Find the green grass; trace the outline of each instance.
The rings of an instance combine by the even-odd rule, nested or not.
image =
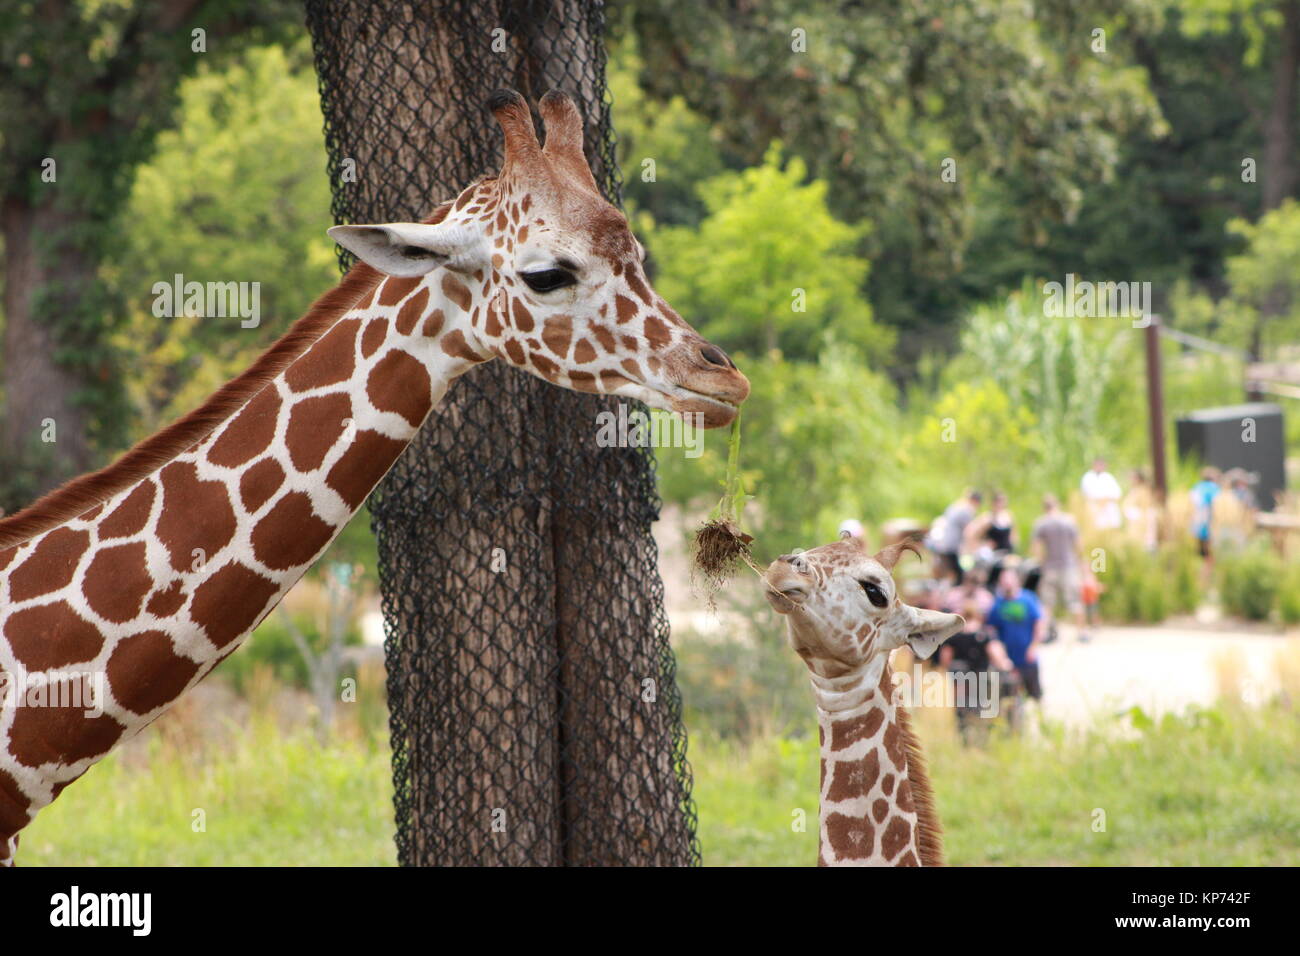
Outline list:
[[[962,748],[948,728],[949,713],[937,710],[919,715],[943,828],[948,862],[954,865],[1297,865],[1300,857],[1300,721],[1294,711],[1276,705],[1260,711],[1224,710],[1201,711],[1153,722],[1139,712],[1079,737],[1048,728],[1041,740],[1001,739],[984,750]],[[815,862],[818,759],[815,726],[797,738],[772,736],[744,746],[700,738],[691,744],[704,862],[710,865],[811,865]],[[793,832],[791,824],[796,809],[808,811],[808,832]],[[1093,831],[1094,810],[1105,811],[1105,832]]]
[[[256,717],[220,745],[191,746],[151,731],[143,753],[114,754],[70,787],[23,832],[18,857],[19,865],[131,866],[142,865],[389,865],[395,864],[389,754],[386,743],[343,738],[322,747],[306,729],[283,734],[265,717]],[[206,832],[193,832],[194,809],[205,810]]]
[[[917,715],[946,832],[947,859],[954,865],[1299,864],[1300,855],[1300,719],[1294,711],[1276,704],[1260,710],[1217,709],[1154,721],[1137,712],[1080,736],[1048,728],[1039,740],[1000,739],[983,749],[962,749],[951,730],[951,713],[933,708]],[[186,724],[151,729],[143,745],[104,761],[66,791],[23,835],[18,862],[23,865],[390,865],[394,861],[389,753],[382,735],[344,734],[323,748],[306,729],[285,733],[265,715],[198,743]],[[748,745],[695,732],[690,749],[706,865],[811,865],[816,857],[818,759],[815,726],[797,735],[766,734]],[[192,810],[206,810],[206,833],[192,831]],[[1106,830],[1092,831],[1096,808],[1106,811]],[[803,833],[792,828],[796,810],[807,816]]]

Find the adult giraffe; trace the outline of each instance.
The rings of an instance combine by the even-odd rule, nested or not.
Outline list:
[[[527,104],[517,92],[499,92],[488,103],[505,135],[505,159],[499,175],[473,184],[424,223],[336,226],[329,233],[362,260],[267,352],[196,411],[131,449],[112,466],[71,482],[0,524],[0,684],[8,695],[0,715],[0,862],[12,863],[18,832],[67,785],[124,739],[146,726],[238,646],[327,547],[399,456],[456,376],[496,356],[565,388],[627,396],[656,407],[696,415],[706,428],[730,424],[749,384],[721,350],[700,338],[650,287],[641,264],[644,254],[623,216],[600,196],[582,151],[582,119],[570,98],[551,91],[538,104],[548,135],[540,146]]]
[[[764,574],[765,594],[776,611],[787,616],[790,644],[808,666],[818,709],[821,755],[819,818],[819,865],[941,866],[943,862],[941,830],[919,746],[901,702],[897,701],[888,661],[890,652],[906,644],[921,658],[928,658],[941,643],[964,626],[960,616],[907,606],[898,596],[891,572],[903,549],[917,550],[909,540],[886,548],[872,557],[865,552],[860,539],[840,541],[776,559]]]

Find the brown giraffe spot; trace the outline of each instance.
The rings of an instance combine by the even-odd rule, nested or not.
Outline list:
[[[635,336],[629,335],[620,336],[621,343],[624,348],[634,352],[640,349],[640,342]]]
[[[913,851],[909,849],[897,863],[897,867],[920,867],[920,863]]]
[[[895,778],[894,774],[890,773],[886,775],[882,781],[882,790],[886,796],[891,795],[893,791],[895,782]]]
[[[450,332],[440,340],[440,345],[444,352],[452,356],[474,362],[480,362],[485,361],[470,348],[462,332],[458,329]]]
[[[384,280],[380,288],[379,305],[384,306],[392,306],[402,301],[423,282],[424,276],[406,277],[390,277]]]
[[[370,430],[364,430],[359,432],[344,454],[328,473],[326,483],[340,495],[350,508],[357,509],[372,489],[389,469],[406,446],[405,442],[392,439]]]
[[[553,380],[558,374],[559,370],[559,366],[539,352],[534,352],[530,354],[530,362],[535,369],[544,377]]]
[[[514,365],[519,366],[525,365],[526,357],[522,347],[516,339],[510,339],[505,342],[504,348],[508,358]]]
[[[183,589],[183,582],[177,580],[166,588],[158,591],[149,599],[146,609],[150,614],[160,618],[168,618],[175,614],[184,604],[187,596]]]
[[[16,556],[19,548],[15,546],[8,549],[0,551],[0,571],[4,570],[12,561]]]
[[[48,703],[65,703],[69,706],[22,706],[15,708],[10,734],[9,752],[21,763],[31,768],[47,764],[70,764],[104,754],[118,742],[125,728],[109,715],[87,717],[86,713],[95,701],[94,688],[87,676],[76,676],[50,681],[45,690]]]
[[[487,334],[494,337],[499,336],[503,329],[503,325],[501,319],[502,310],[497,300],[494,300],[487,309],[485,323],[484,327]]]
[[[319,467],[328,453],[345,433],[352,411],[351,398],[345,393],[336,393],[302,400],[294,406],[286,431],[285,440],[293,466],[300,472],[309,472]],[[377,363],[382,366],[387,359]]]
[[[275,435],[281,400],[274,386],[267,386],[251,399],[229,424],[209,449],[206,456],[211,463],[224,467],[238,467],[262,453],[271,443]]]
[[[867,714],[832,723],[832,729],[831,750],[836,751],[843,750],[858,741],[871,738],[879,727],[883,718],[878,709],[874,709]]]
[[[441,286],[443,292],[450,299],[463,311],[468,311],[472,302],[472,294],[468,288],[450,274],[445,274]]]
[[[632,379],[636,380],[640,380],[644,378],[640,365],[636,360],[628,358],[623,360],[620,364]]]
[[[342,320],[326,333],[289,367],[285,374],[285,380],[291,391],[300,392],[344,382],[351,377],[354,368],[357,337],[362,320],[355,318]]]
[[[169,552],[173,569],[183,571],[207,560],[230,541],[236,531],[236,519],[224,485],[220,482],[199,480],[195,465],[189,462],[173,462],[163,468],[159,475],[163,490],[162,510],[157,525],[158,538]]]
[[[78,520],[87,521],[91,521],[103,511],[104,503],[102,502],[78,516]]]
[[[834,761],[831,781],[827,796],[828,800],[835,802],[866,797],[874,786],[879,774],[879,759],[876,751],[871,751],[861,760],[846,760]]]
[[[6,838],[20,830],[28,823],[30,802],[19,787],[17,781],[6,771],[0,769],[0,860],[4,860],[4,854],[7,853]]]
[[[611,332],[602,326],[597,325],[592,327],[592,333],[606,353],[614,353],[617,348],[615,337]]]
[[[594,390],[594,384],[596,377],[594,373],[583,370],[572,370],[567,373],[571,385],[577,388]]]
[[[883,822],[889,812],[889,802],[882,798],[877,798],[872,805],[872,813],[874,820],[878,823]]]
[[[426,319],[421,330],[421,334],[428,338],[432,338],[438,335],[441,331],[443,327],[445,319],[444,313],[439,309],[435,309]]]
[[[915,807],[912,790],[909,780],[905,778],[899,782],[896,800],[898,807],[904,811],[910,813],[915,811]]]
[[[597,355],[596,350],[587,339],[583,338],[576,343],[574,351],[574,361],[579,364],[587,364],[593,362]]]
[[[562,314],[550,317],[546,320],[542,334],[542,341],[553,353],[561,358],[566,358],[572,335],[572,320],[570,316]]]
[[[529,229],[528,225],[523,225],[518,232],[518,243],[522,245],[527,239]]]
[[[910,822],[899,816],[895,816],[890,822],[883,833],[881,843],[881,849],[883,856],[887,859],[891,859],[901,852],[911,841],[912,828]]]
[[[641,277],[638,270],[629,270],[626,277],[626,281],[632,290],[646,305],[653,305],[653,299],[647,286]]]
[[[514,318],[514,323],[515,328],[524,333],[532,331],[535,324],[532,316],[521,298],[517,297],[512,300],[512,310]]]
[[[386,338],[388,329],[388,321],[384,319],[373,319],[367,324],[361,339],[361,350],[363,357],[368,358],[375,353]]]
[[[418,427],[432,406],[431,388],[432,384],[428,373],[423,364],[406,352],[394,351],[387,355],[374,366],[367,379],[367,395],[376,409],[400,414],[412,427]]]
[[[890,759],[896,769],[901,770],[906,769],[906,757],[901,733],[895,723],[886,728],[883,740],[883,744]]]
[[[624,384],[631,384],[627,378],[621,374],[615,371],[606,369],[599,372],[599,378],[604,389],[608,391],[612,391]]]
[[[830,813],[825,822],[828,841],[836,858],[840,860],[857,860],[869,858],[874,848],[874,829],[870,821],[853,817],[838,813]]]
[[[268,568],[280,570],[295,568],[308,563],[327,545],[336,529],[314,513],[310,497],[305,492],[291,492],[280,499],[257,524],[251,535],[254,556]]]
[[[285,471],[274,458],[265,458],[248,469],[241,478],[239,487],[241,500],[245,509],[252,514],[269,500],[279,489],[285,479]]]
[[[520,203],[521,211],[526,214],[529,210],[531,206],[531,194],[525,193]]]
[[[98,525],[99,540],[134,535],[144,528],[150,513],[155,493],[153,482],[145,481],[132,490],[120,504]]]
[[[28,671],[40,671],[92,660],[103,647],[103,637],[95,626],[80,617],[65,600],[53,603],[29,608],[14,613],[5,624],[4,633],[16,658]]]
[[[628,322],[638,314],[638,308],[632,300],[620,294],[616,294],[615,299],[617,322],[620,324]]]
[[[52,592],[67,585],[72,579],[79,561],[89,545],[90,539],[89,531],[73,530],[65,527],[51,530],[10,574],[10,601],[18,602]]]
[[[396,320],[396,329],[402,336],[411,334],[422,317],[429,303],[429,292],[427,287],[406,301],[399,310]]]
[[[652,348],[659,349],[671,342],[671,334],[669,326],[658,316],[652,313],[646,317],[644,325],[644,333]]]
[[[218,648],[225,647],[252,628],[278,589],[274,582],[236,562],[231,562],[214,573],[196,589],[189,613],[192,620],[204,630],[210,642]]]
[[[497,230],[504,231],[508,224],[507,218],[504,210],[498,210],[495,223]]]
[[[98,552],[88,567],[83,580],[82,591],[91,609],[101,617],[116,624],[134,619],[140,612],[145,598],[153,587],[153,581],[148,571],[146,557],[146,546],[143,541],[130,544],[108,547]]]
[[[175,653],[170,637],[161,631],[147,631],[122,639],[114,650],[107,664],[107,677],[116,701],[135,713],[144,714],[176,699],[185,689],[198,670],[198,663]]]

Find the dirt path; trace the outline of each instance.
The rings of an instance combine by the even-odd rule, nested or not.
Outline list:
[[[1295,655],[1300,637],[1233,631],[1229,623],[1211,630],[1193,622],[1176,622],[1157,627],[1107,627],[1093,631],[1090,644],[1076,643],[1073,628],[1062,626],[1062,639],[1043,648],[1040,667],[1044,686],[1044,715],[1074,725],[1090,722],[1097,716],[1138,705],[1152,714],[1181,710],[1189,704],[1209,705],[1235,685],[1248,703],[1260,702],[1280,689],[1278,654]]]

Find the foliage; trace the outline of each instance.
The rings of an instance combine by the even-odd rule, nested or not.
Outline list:
[[[1220,598],[1226,611],[1250,620],[1268,620],[1278,602],[1283,573],[1283,566],[1277,554],[1265,541],[1255,542],[1240,550],[1221,555],[1216,560]]]
[[[151,0],[70,4],[37,16],[27,0],[0,0],[0,142],[0,198],[16,223],[22,210],[38,210],[41,229],[35,244],[43,264],[57,264],[56,279],[32,287],[31,318],[51,332],[53,362],[74,374],[76,404],[93,411],[88,429],[101,449],[112,449],[124,436],[127,416],[117,373],[125,361],[107,341],[122,319],[121,303],[98,274],[98,267],[121,240],[118,216],[125,204],[135,168],[151,154],[157,134],[171,123],[178,82],[210,57],[220,60],[251,42],[283,39],[302,16],[295,3],[218,0],[188,4],[167,4]],[[192,28],[205,30],[204,52],[195,51]],[[48,159],[56,161],[54,183],[42,180]],[[81,445],[87,436],[67,436],[69,445]],[[9,279],[16,283],[24,274],[14,271]]]
[[[837,215],[881,225],[864,251],[884,264],[873,280],[873,301],[884,324],[913,332],[905,351],[914,356],[934,328],[946,324],[969,299],[956,275],[971,235],[971,192],[976,182],[1013,181],[1022,185],[1016,199],[1000,207],[1016,222],[1010,234],[1025,236],[1036,222],[1074,217],[1085,198],[1081,188],[1107,180],[1116,164],[1122,138],[1138,129],[1160,130],[1159,109],[1122,38],[1155,25],[1145,2],[1107,2],[1083,12],[1068,4],[1022,5],[976,0],[843,3],[782,0],[738,12],[722,0],[684,5],[670,0],[638,0],[624,29],[636,31],[644,64],[639,79],[650,98],[664,102],[678,95],[705,118],[725,155],[756,166],[772,140],[781,140],[806,161],[814,177],[827,181]],[[1092,51],[1090,36],[1096,27],[1107,28],[1112,44],[1105,54]],[[955,161],[956,179],[942,177],[945,160]]]
[[[271,614],[264,620],[235,653],[222,663],[219,672],[241,695],[249,690],[250,684],[262,670],[269,671],[276,681],[288,687],[305,690],[310,688],[308,667],[279,614]],[[303,633],[307,634],[315,646],[323,643],[321,622],[312,614],[299,612],[294,615],[295,623]],[[356,647],[362,643],[359,631],[350,630],[345,639],[345,644]]]
[[[664,297],[707,337],[738,351],[780,350],[791,359],[813,358],[825,343],[824,333],[833,328],[836,340],[854,345],[875,360],[887,356],[891,335],[872,321],[870,307],[859,293],[869,265],[850,250],[865,228],[836,221],[827,207],[825,182],[806,182],[807,166],[799,157],[782,162],[780,147],[774,144],[757,167],[721,174],[701,184],[698,191],[708,211],[698,228],[666,227],[652,230],[649,237],[663,270],[657,284]]]
[[[905,467],[913,473],[955,476],[986,493],[1011,486],[1022,487],[1026,469],[1031,470],[1041,448],[1037,419],[1028,406],[1014,404],[1001,386],[991,379],[972,381],[959,381],[939,396],[907,443]]]
[[[908,500],[908,490],[899,479],[901,462],[897,439],[899,416],[895,391],[884,377],[869,370],[852,348],[830,346],[816,362],[786,361],[779,352],[756,358],[737,358],[751,380],[752,392],[745,405],[743,487],[758,500],[746,509],[746,525],[752,524],[762,553],[775,554],[832,539],[841,520],[855,515],[872,522],[890,517]],[[704,454],[696,459],[683,458],[677,449],[658,450],[661,491],[666,499],[688,505],[700,498],[715,499],[722,486],[726,454],[725,442],[706,440]]]
[[[339,278],[333,248],[324,231],[331,223],[316,81],[305,42],[289,50],[276,46],[253,49],[222,70],[204,68],[181,86],[177,127],[160,135],[155,156],[140,168],[120,225],[122,236],[110,273],[115,291],[131,310],[117,344],[125,358],[126,380],[144,432],[150,432],[201,403],[211,392],[243,369]],[[242,328],[240,316],[157,318],[152,309],[155,282],[171,283],[177,273],[187,281],[257,282],[262,316],[256,328]]]
[[[673,645],[678,664],[677,675],[683,698],[685,720],[689,728],[701,727],[720,737],[749,739],[766,732],[799,725],[812,702],[806,668],[788,646],[783,620],[771,620],[774,616],[763,601],[760,607],[745,607],[745,617],[763,620],[763,626],[742,637],[705,635],[690,631],[674,634]]]
[[[1195,551],[1183,541],[1153,553],[1135,543],[1117,543],[1107,547],[1105,569],[1096,575],[1103,588],[1100,599],[1102,618],[1110,623],[1158,623],[1171,615],[1193,613],[1202,599],[1198,574],[1199,558]]]

